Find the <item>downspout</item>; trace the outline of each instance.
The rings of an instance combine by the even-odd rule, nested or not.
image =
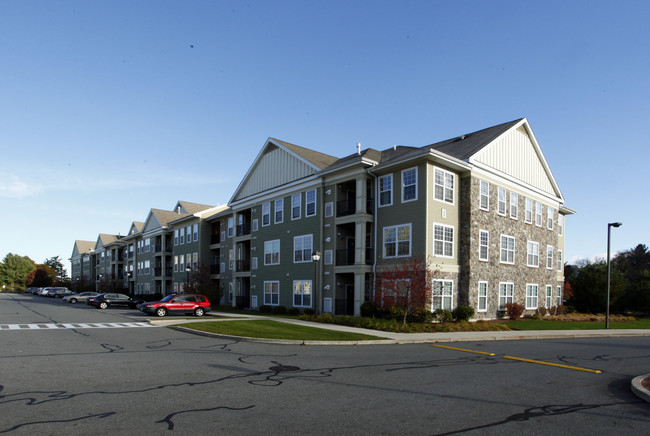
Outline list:
[[[377,242],[377,234],[378,214],[377,216],[378,208],[378,198],[374,198],[374,217],[373,236],[374,256],[372,268],[373,281],[372,297],[374,301],[376,289],[376,271],[378,251]],[[375,196],[376,197],[378,192],[377,181],[378,177],[373,173],[371,172],[372,168],[365,171],[373,177]]]

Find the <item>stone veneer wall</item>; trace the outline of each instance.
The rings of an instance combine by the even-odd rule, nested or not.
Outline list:
[[[476,312],[475,317],[479,319],[490,319],[503,315],[498,310],[499,282],[514,282],[514,301],[525,306],[526,294],[526,284],[538,284],[538,307],[545,305],[546,286],[551,284],[553,293],[553,302],[556,302],[556,288],[563,283],[557,280],[556,262],[557,258],[558,230],[556,224],[552,231],[546,228],[547,205],[543,204],[542,216],[543,222],[541,228],[533,224],[525,223],[525,195],[518,191],[518,219],[513,219],[509,217],[510,195],[511,190],[507,188],[507,216],[498,215],[498,186],[490,180],[490,211],[479,210],[479,201],[480,179],[476,177],[464,177],[461,182],[460,190],[461,202],[461,220],[459,256],[460,265],[459,288],[459,304],[468,304],[478,310],[478,281],[488,281],[488,303],[486,312]],[[515,237],[515,264],[511,265],[500,263],[500,238],[502,234]],[[539,242],[539,267],[527,267],[527,244],[529,240]],[[487,230],[489,234],[489,250],[488,261],[479,261],[479,230]],[[554,247],[553,269],[546,269],[547,244]],[[529,309],[528,313],[535,312]]]

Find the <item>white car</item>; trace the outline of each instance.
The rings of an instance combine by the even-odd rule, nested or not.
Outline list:
[[[93,292],[83,292],[77,294],[65,296],[62,301],[74,304],[78,302],[86,302],[89,297],[95,296],[99,295],[99,293]]]

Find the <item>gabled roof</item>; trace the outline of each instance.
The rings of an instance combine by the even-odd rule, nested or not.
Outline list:
[[[149,213],[145,221],[142,231],[143,233],[153,231],[167,227],[173,221],[186,216],[192,216],[188,213],[179,213],[174,211],[170,211],[152,208]]]
[[[176,204],[172,210],[178,213],[179,206],[182,213],[187,213],[192,214],[204,211],[211,208],[215,206],[194,203],[186,201],[181,201],[179,200]]]
[[[73,249],[72,257],[78,256],[84,254],[93,250],[96,242],[90,241],[76,240]]]
[[[312,176],[337,161],[335,157],[273,138],[268,138],[258,155],[235,191],[229,204],[271,189]]]
[[[472,156],[491,143],[501,135],[524,120],[524,117],[520,119],[501,124],[474,132],[465,134],[457,137],[422,147],[424,149],[434,149],[438,151],[461,160],[467,161]]]
[[[98,236],[97,241],[95,245],[95,250],[100,249],[104,247],[121,239],[121,237],[117,235],[108,234],[104,234],[100,233]]]

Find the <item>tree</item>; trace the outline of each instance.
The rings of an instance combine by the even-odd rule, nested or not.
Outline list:
[[[570,287],[574,294],[568,302],[580,312],[602,313],[606,311],[607,297],[607,264],[603,259],[596,262],[592,262],[588,260],[584,260],[579,262],[571,276]],[[619,299],[623,294],[625,286],[625,281],[623,275],[617,270],[612,267],[611,272],[610,306],[616,307]]]
[[[211,270],[210,265],[198,264],[190,275],[190,280],[186,288],[186,293],[196,293],[206,295],[215,305],[220,301],[222,294],[222,289],[217,286],[217,282],[211,278]]]
[[[397,312],[402,318],[405,325],[408,316],[427,309],[432,301],[432,289],[433,277],[436,272],[431,267],[427,261],[421,258],[413,257],[397,264],[378,274],[374,299],[376,304]]]
[[[37,265],[36,269],[35,269],[29,273],[26,279],[26,285],[29,287],[48,287],[53,285],[54,281],[53,277],[56,277],[56,272],[51,268],[47,265]]]
[[[31,271],[35,269],[35,262],[26,256],[20,256],[16,254],[8,253],[0,264],[0,280],[1,284],[6,286],[13,290],[20,289],[24,290],[27,276]]]
[[[55,274],[54,281],[57,281],[61,285],[68,283],[69,279],[67,275],[67,272],[63,265],[59,256],[55,256],[45,260],[44,264],[48,266],[54,270]]]

